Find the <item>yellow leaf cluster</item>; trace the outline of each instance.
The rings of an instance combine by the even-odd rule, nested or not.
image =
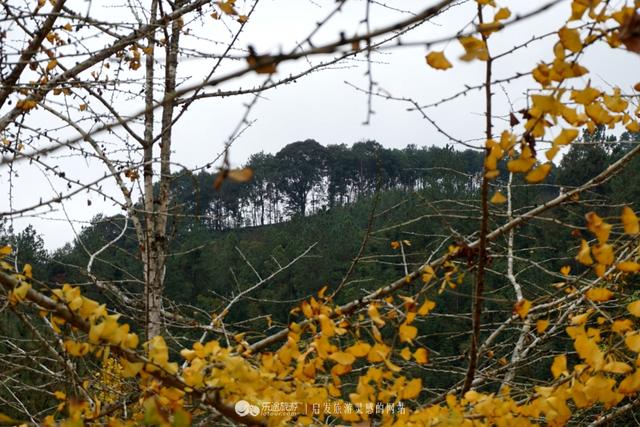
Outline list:
[[[585,295],[590,300],[596,302],[604,302],[609,300],[613,298],[614,294],[609,290],[605,288],[592,288],[587,291]]]
[[[464,48],[465,52],[460,58],[464,61],[471,61],[475,59],[482,61],[487,61],[489,57],[487,47],[484,41],[478,38],[471,36],[461,37],[458,39],[463,48]]]
[[[626,206],[623,209],[621,216],[621,220],[624,227],[624,233],[631,235],[637,235],[640,231],[640,227],[638,218],[633,210]]]
[[[502,204],[506,202],[508,200],[507,199],[500,191],[496,191],[492,197],[491,196],[490,202],[494,204]]]
[[[17,108],[23,111],[28,111],[37,107],[37,103],[35,100],[31,99],[21,99],[23,100],[19,100],[16,104],[16,108]]]
[[[516,313],[522,320],[526,317],[532,306],[532,302],[526,299],[521,299],[515,304],[514,309],[514,313]]]

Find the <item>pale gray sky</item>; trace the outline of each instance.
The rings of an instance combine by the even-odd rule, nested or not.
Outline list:
[[[427,145],[443,145],[449,141],[417,112],[406,111],[410,104],[374,98],[373,103],[374,117],[369,125],[363,125],[367,110],[367,96],[345,83],[367,88],[365,55],[360,53],[356,58],[302,78],[295,83],[264,92],[248,118],[255,121],[235,143],[231,151],[231,162],[239,165],[251,154],[262,150],[274,153],[290,142],[312,138],[325,145],[374,139],[388,147],[402,148],[408,144]],[[476,85],[484,80],[484,64],[479,62],[466,63],[459,60],[462,49],[457,40],[432,47],[444,51],[455,67],[445,72],[429,68],[425,62],[426,47],[406,47],[386,49],[373,54],[373,78],[379,88],[397,97],[409,97],[424,105],[458,92],[466,85]],[[214,159],[244,113],[243,105],[251,100],[251,95],[237,98],[213,98],[196,102],[178,124],[174,134],[174,161],[187,167],[199,166]],[[261,53],[290,50],[307,35],[315,23],[335,7],[336,1],[320,0],[261,0],[236,46],[243,48],[251,44]],[[48,248],[57,248],[74,238],[73,224],[76,231],[97,213],[114,214],[121,211],[113,202],[83,192],[49,212],[40,210],[37,217],[13,218],[14,227],[19,231],[31,222],[43,234]],[[612,51],[608,46],[598,45],[588,50],[581,63],[592,72],[583,79],[575,79],[576,84],[584,84],[588,78],[597,86],[618,85],[626,92],[637,82],[638,56],[626,51]],[[461,140],[483,139],[483,92],[474,90],[466,96],[424,111],[450,135]],[[5,196],[0,203],[0,211],[22,208],[54,196],[56,191],[66,191],[66,183],[57,178],[49,178],[35,166],[22,163],[16,166],[19,176],[13,179],[13,190],[10,199],[7,169],[0,170],[0,185]],[[538,35],[557,30],[570,14],[570,1],[560,1],[549,11],[508,28],[491,37],[489,47],[495,55]],[[466,1],[402,37],[403,41],[427,41],[453,35],[471,21],[475,13],[475,1]],[[495,62],[494,78],[499,78],[530,71],[539,60],[551,60],[554,37],[548,37]],[[347,35],[364,32],[364,0],[347,1],[343,11],[312,40],[317,45],[334,40],[342,30]],[[525,106],[527,89],[538,88],[531,78],[525,77],[495,89],[494,115],[503,117],[510,112],[505,91],[517,110]],[[95,161],[85,161],[61,152],[50,160],[76,178],[86,181],[102,176],[106,169]],[[188,24],[210,39],[229,39],[229,31],[224,25],[205,16],[204,20]],[[409,15],[374,4],[371,10],[372,29],[403,19]],[[211,64],[211,60],[185,60],[179,64],[181,76],[200,81]],[[316,57],[279,66],[275,79],[297,72],[325,58]],[[524,13],[545,3],[541,1],[502,0],[497,3],[511,8],[513,13]],[[385,3],[415,13],[435,1],[404,0]],[[224,85],[226,89],[246,87],[263,80],[264,76],[253,75]],[[116,19],[119,9],[106,8],[103,2],[92,2],[92,12]],[[102,182],[102,190],[120,201],[121,197],[111,180]],[[142,107],[138,99],[123,101],[123,111],[137,111]],[[221,69],[221,74],[243,67],[244,63],[229,60]],[[50,123],[43,112],[32,112],[29,120],[40,120],[39,127]],[[195,47],[207,50],[207,42],[185,39]],[[237,1],[241,13],[246,13],[251,2]],[[496,135],[509,124],[496,119]],[[83,0],[74,0],[80,10],[86,4]],[[221,50],[212,43],[211,50]]]

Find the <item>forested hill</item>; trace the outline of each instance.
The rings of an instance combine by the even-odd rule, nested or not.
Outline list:
[[[403,149],[386,149],[375,141],[357,142],[350,147],[344,144],[324,146],[312,139],[288,144],[275,155],[258,153],[251,156],[245,166],[254,171],[253,179],[247,183],[235,183],[230,180],[225,180],[219,191],[213,191],[216,175],[204,172],[194,175],[187,173],[177,173],[173,188],[173,199],[178,209],[187,215],[195,215],[210,228],[217,230],[282,222],[296,216],[307,216],[327,209],[352,203],[375,192],[377,188],[381,190],[417,191],[433,186],[455,186],[450,190],[470,189],[478,184],[479,174],[482,168],[483,156],[477,151],[456,151],[449,147],[421,147],[410,145]]]
[[[247,262],[265,276],[297,256],[312,244],[317,243],[309,255],[276,277],[276,284],[264,290],[271,300],[290,301],[308,294],[321,285],[339,282],[359,248],[372,213],[374,196],[378,195],[373,224],[376,228],[420,212],[424,201],[451,198],[470,199],[476,196],[484,155],[478,151],[457,151],[449,147],[423,147],[409,146],[404,149],[388,149],[373,141],[324,147],[313,139],[290,144],[274,155],[259,153],[252,156],[243,167],[251,168],[254,174],[249,182],[241,183],[226,179],[217,191],[214,186],[218,174],[205,171],[196,174],[176,172],[172,186],[171,249],[166,276],[167,296],[175,301],[194,303],[200,307],[215,307],[222,299],[212,295],[257,280]],[[109,217],[97,216],[90,227],[84,228],[76,241],[59,250],[45,262],[49,280],[59,282],[81,282],[87,280],[86,269],[89,255],[121,235],[125,217]],[[142,274],[133,227],[129,221],[129,229],[117,243],[100,254],[91,268],[98,278],[136,287],[137,278]],[[387,269],[392,263],[378,265],[370,260],[364,263],[366,271],[358,271],[355,278],[375,273],[381,280],[399,273],[396,268]],[[389,238],[373,234],[366,248],[366,254],[388,250]],[[382,211],[398,203],[401,208]],[[420,199],[414,199],[410,194],[420,194]],[[240,319],[247,313],[236,313]]]
[[[215,175],[205,172],[194,175],[175,174],[170,240],[165,283],[165,303],[176,313],[208,325],[210,313],[220,313],[232,298],[259,283],[245,298],[247,303],[237,304],[225,315],[225,324],[249,334],[245,337],[253,342],[293,321],[291,309],[326,285],[330,293],[342,284],[337,302],[357,299],[367,292],[393,282],[451,244],[460,244],[477,230],[480,218],[478,176],[482,166],[482,153],[433,147],[390,150],[372,142],[325,147],[310,140],[289,145],[276,155],[254,154],[247,164],[256,174],[250,183],[224,182],[220,191],[213,190]],[[19,263],[33,263],[33,270],[54,288],[65,282],[83,285],[84,294],[113,305],[120,301],[105,283],[131,299],[119,311],[138,329],[135,319],[141,310],[142,271],[138,243],[130,221],[123,216],[98,217],[80,232],[78,239],[52,254],[45,252],[42,239],[32,227],[4,240],[18,249]],[[601,215],[615,214],[620,202],[640,203],[640,159],[636,159],[624,172],[582,196],[580,200],[520,227],[514,243],[518,253],[526,253],[526,257],[515,257],[514,268],[526,299],[544,298],[552,289],[553,273],[568,264],[576,274],[585,268],[573,260],[582,235],[579,228],[569,231],[564,225],[582,223],[586,210],[597,209]],[[432,289],[439,306],[422,332],[433,349],[438,348],[437,359],[463,365],[469,327],[468,318],[447,314],[470,312],[472,275],[458,274]],[[563,159],[559,172],[542,185],[524,185],[520,177],[514,177],[512,186],[514,210],[526,209],[556,196],[561,190],[584,182],[623,154],[625,147],[610,150],[606,144],[590,144],[588,134],[580,144],[574,144]],[[487,275],[486,317],[497,320],[510,316],[513,306],[513,290],[500,271],[505,271],[505,258],[494,257]],[[424,373],[426,381],[435,387],[449,387],[450,378],[436,370]],[[531,378],[545,378],[549,369],[547,362],[522,369]],[[175,325],[176,331],[186,338],[197,339],[201,331]],[[509,175],[504,169],[491,191],[504,190]],[[505,205],[491,205],[496,222],[504,218]],[[540,347],[541,352],[563,350],[551,343]],[[409,294],[418,292],[420,284],[407,284]],[[97,254],[88,273],[90,255]],[[505,242],[495,241],[496,253]]]
[[[337,286],[358,253],[369,223],[371,227],[361,260],[349,279],[359,284],[341,295],[346,299],[358,294],[358,290],[393,279],[424,259],[440,243],[439,236],[452,232],[462,236],[477,228],[479,176],[482,168],[482,152],[469,150],[457,151],[449,147],[423,147],[409,146],[404,149],[386,149],[374,141],[324,147],[312,139],[288,145],[275,155],[261,153],[253,155],[245,165],[254,171],[254,178],[246,184],[225,180],[219,191],[214,190],[215,174],[204,171],[198,174],[176,173],[173,187],[170,252],[166,276],[167,297],[179,303],[189,303],[208,310],[219,305],[231,293],[270,274],[316,243],[307,256],[275,277],[257,296],[269,301],[257,307],[242,306],[234,315],[239,319],[274,311],[272,304],[289,307],[280,301],[289,301],[309,295],[324,285]],[[50,255],[44,251],[42,241],[32,227],[10,240],[19,248],[20,262],[30,262],[52,282],[87,282],[88,257],[119,236],[125,223],[122,216],[111,217],[97,216],[92,226],[84,228],[76,241]],[[583,145],[574,145],[564,158],[560,173],[543,186],[522,188],[514,181],[514,206],[529,206],[557,195],[561,186],[568,187],[583,182],[620,156],[625,149],[608,150],[606,145],[590,145],[589,140],[605,138],[602,128],[599,135],[583,135]],[[134,233],[130,221],[128,229],[119,240],[98,255],[92,265],[92,273],[97,279],[113,282],[124,288],[138,289],[142,272]],[[629,167],[625,173],[593,191],[594,203],[615,205],[616,200],[639,200],[637,167]],[[544,241],[568,247],[576,244],[566,233],[556,236],[552,222],[529,225],[532,233],[544,234]],[[399,252],[390,247],[390,241],[409,240],[404,260]],[[508,180],[505,170],[496,183],[497,189]],[[576,212],[557,212],[575,222]]]

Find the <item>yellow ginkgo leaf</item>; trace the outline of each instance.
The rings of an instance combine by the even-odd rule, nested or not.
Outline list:
[[[417,328],[408,324],[404,323],[399,328],[399,335],[401,342],[410,342],[416,337],[417,333]]]
[[[629,349],[633,351],[633,352],[640,353],[640,333],[636,332],[634,332],[626,335],[625,339],[625,343]]]
[[[555,357],[551,367],[551,371],[554,377],[557,378],[561,375],[568,375],[567,366],[567,361],[565,355],[559,355]]]
[[[625,127],[627,131],[632,132],[640,132],[640,124],[638,121],[632,120],[625,126]]]
[[[633,374],[628,376],[621,381],[618,388],[618,392],[623,394],[630,395],[635,393],[640,390],[640,370],[636,370]]]
[[[372,348],[367,356],[367,360],[372,363],[379,362],[383,361],[387,356],[390,351],[389,347],[382,343],[378,342]]]
[[[575,341],[574,346],[579,356],[591,367],[597,370],[601,369],[604,363],[604,353],[600,349],[595,339],[587,337],[586,335],[577,335]]]
[[[625,206],[622,211],[621,218],[624,227],[624,231],[626,234],[633,235],[640,233],[640,227],[638,218],[632,209],[627,206]]]
[[[507,162],[507,167],[510,172],[517,173],[525,173],[529,171],[533,166],[536,162],[534,158],[524,158],[520,158],[511,160]]]
[[[561,133],[554,139],[553,143],[556,145],[566,145],[571,143],[577,137],[579,133],[577,129],[562,129]]]
[[[416,378],[408,382],[402,390],[401,396],[402,400],[415,398],[419,394],[422,389],[422,384],[420,378]]]
[[[577,0],[578,1],[572,1],[571,8],[572,13],[571,16],[571,20],[580,20],[587,9],[589,4],[588,2],[585,2]]]
[[[79,357],[83,356],[88,353],[90,349],[90,345],[87,343],[83,343],[77,342],[73,340],[65,340],[63,344],[64,344],[65,349],[71,356]]]
[[[371,319],[377,326],[382,327],[385,325],[385,321],[381,319],[380,315],[375,304],[371,303],[373,304],[370,304],[367,311],[369,316]]]
[[[636,317],[640,317],[640,300],[637,300],[627,305],[627,309],[630,313]]]
[[[502,204],[506,202],[508,200],[507,199],[500,191],[496,191],[492,197],[491,196],[490,202],[494,204]]]
[[[427,349],[423,348],[420,348],[415,351],[413,355],[416,362],[420,364],[424,364],[428,363],[428,353]]]
[[[383,361],[388,369],[393,372],[399,372],[403,369],[398,366],[394,364],[388,359],[384,359]]]
[[[485,173],[485,177],[489,180],[493,179],[499,176],[500,175],[500,171],[498,170],[490,170]]]
[[[436,306],[435,302],[431,301],[427,299],[424,302],[418,310],[418,314],[422,316],[426,315]]]
[[[498,10],[495,15],[494,18],[495,21],[507,19],[511,16],[511,12],[508,8],[504,7]]]
[[[168,348],[165,341],[163,337],[159,335],[155,336],[147,343],[149,359],[160,366],[164,366],[168,361]]]
[[[355,356],[352,354],[345,352],[337,352],[330,355],[329,358],[342,365],[352,365],[355,360]]]
[[[318,318],[323,335],[327,337],[331,337],[335,335],[335,325],[333,321],[326,315],[321,313],[318,317]]]
[[[11,301],[14,303],[24,301],[28,292],[31,288],[31,284],[30,284],[26,282],[21,282],[21,284],[14,289],[11,293]]]
[[[593,311],[593,309],[590,309],[584,313],[570,316],[572,326],[573,325],[582,325],[586,322]]]
[[[254,173],[251,168],[241,168],[239,169],[233,169],[226,171],[228,180],[229,179],[232,181],[241,183],[244,182],[248,182],[252,178]]]
[[[359,342],[355,344],[346,349],[346,352],[356,357],[362,357],[366,356],[369,352],[371,348],[371,346],[367,343],[361,342]]]
[[[484,41],[480,39],[476,38],[472,36],[466,37],[460,37],[458,40],[462,45],[465,50],[465,54],[459,58],[465,61],[470,61],[474,59],[478,59],[482,61],[488,61],[488,53],[486,45]]]
[[[552,168],[551,163],[545,163],[532,170],[525,176],[525,180],[530,183],[538,183],[543,181],[548,175]]]
[[[422,280],[425,284],[430,282],[433,277],[434,277],[435,273],[432,267],[431,266],[427,266],[423,269],[422,273],[422,277],[421,275]]]
[[[561,267],[560,272],[564,277],[568,276],[571,270],[571,267],[567,265]]]
[[[611,225],[605,222],[598,215],[593,212],[588,212],[585,216],[587,222],[587,226],[589,230],[597,237],[598,241],[602,244],[606,243],[609,237],[612,227]]]
[[[493,21],[495,22],[482,23],[477,25],[477,31],[484,36],[487,37],[493,33],[494,32],[501,30],[504,26],[503,24],[498,21]]]
[[[238,14],[234,7],[234,5],[235,1],[218,1],[220,2],[216,2],[222,12],[228,15],[236,15]]]
[[[532,75],[536,81],[542,85],[543,87],[547,87],[551,82],[550,75],[550,71],[549,67],[545,64],[541,63],[533,70]]]
[[[56,66],[57,66],[58,62],[56,59],[52,59],[47,63],[46,70],[49,71],[53,70]]]
[[[592,288],[587,291],[585,295],[590,300],[596,302],[604,302],[612,299],[614,294],[609,290],[605,288]]]
[[[614,117],[609,114],[606,109],[604,109],[600,103],[593,103],[585,106],[585,112],[589,118],[590,118],[597,124],[604,125],[614,122]]]
[[[508,131],[503,131],[501,135],[500,141],[499,144],[503,151],[507,152],[515,145],[516,139],[515,135]]]
[[[434,51],[426,55],[426,61],[428,65],[435,69],[440,70],[444,70],[448,69],[452,67],[452,65],[445,56],[443,51]]]
[[[571,100],[575,101],[576,103],[581,104],[586,106],[590,104],[600,96],[601,92],[599,90],[589,87],[584,88],[586,89],[580,90],[576,90],[572,91],[571,96]]]
[[[305,316],[305,317],[309,318],[313,317],[313,310],[311,306],[307,301],[303,301],[302,305],[301,306],[302,312]]]
[[[603,370],[609,372],[616,374],[625,374],[631,372],[633,369],[627,364],[623,362],[619,361],[610,361],[604,365]]]
[[[513,311],[520,316],[521,319],[524,319],[526,317],[532,306],[532,302],[526,299],[520,299],[515,305]]]
[[[609,265],[613,264],[614,259],[614,255],[613,248],[610,244],[603,244],[593,245],[592,252],[596,261],[601,264],[605,266],[609,266]]]
[[[632,330],[633,326],[633,322],[629,319],[620,319],[614,321],[611,327],[611,331],[613,332],[622,334],[630,330]],[[638,308],[640,311],[640,306]]]
[[[140,342],[140,338],[138,338],[138,335],[133,333],[129,333],[124,339],[122,342],[122,347],[133,349],[135,349],[138,345],[139,340]]]
[[[7,245],[8,246],[4,246],[0,247],[0,258],[4,257],[7,255],[11,254],[12,250],[12,247]]]
[[[121,357],[120,362],[123,368],[121,372],[122,376],[126,378],[134,377],[140,372],[143,367],[143,363],[138,363],[130,362]]]
[[[586,240],[582,239],[581,243],[581,247],[576,258],[577,261],[584,265],[591,266],[594,262],[591,256],[591,251],[589,246]]]
[[[579,116],[576,109],[563,105],[561,113],[564,120],[569,124],[573,126],[579,126],[583,124],[582,117],[582,115]]]
[[[582,44],[578,30],[574,29],[570,29],[566,27],[559,30],[559,37],[562,44],[566,49],[574,53],[578,53],[582,48]]]
[[[631,261],[624,261],[626,262],[621,262],[616,264],[616,268],[621,271],[626,272],[636,272],[640,271],[640,263],[635,262]]]
[[[536,323],[536,330],[538,334],[542,334],[548,327],[550,322],[546,319],[538,319]]]
[[[18,101],[17,100],[16,107],[17,108],[23,111],[28,111],[32,109],[37,107],[37,103],[35,100],[31,99],[22,99]]]
[[[596,263],[596,264],[593,268],[593,270],[597,277],[604,277],[605,274],[607,269],[606,266],[600,263]]]
[[[29,264],[25,264],[23,268],[23,272],[22,274],[27,278],[32,278],[32,266]]]
[[[409,347],[405,347],[401,350],[400,355],[405,361],[406,361],[410,360],[411,356],[411,351]]]
[[[613,95],[609,95],[605,94],[603,96],[603,101],[606,107],[611,111],[616,113],[620,113],[626,111],[629,102],[622,98],[621,94],[621,90],[619,87],[615,87]]]
[[[536,117],[540,117],[540,113],[549,113],[554,115],[558,115],[561,111],[562,105],[556,97],[549,95],[532,95],[531,100],[534,108],[530,109],[530,113]]]
[[[560,149],[561,148],[557,145],[553,145],[550,149],[545,152],[545,157],[548,159],[546,160],[552,161],[558,153]]]

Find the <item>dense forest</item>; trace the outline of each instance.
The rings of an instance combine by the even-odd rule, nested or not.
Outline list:
[[[359,254],[357,267],[349,275],[349,285],[339,296],[340,302],[355,299],[361,290],[373,289],[420,265],[426,255],[444,244],[441,236],[446,232],[465,237],[478,227],[479,180],[484,154],[473,150],[458,151],[448,147],[409,147],[389,150],[374,141],[324,147],[313,140],[291,143],[275,155],[260,153],[252,156],[245,166],[253,169],[255,178],[245,184],[226,180],[218,191],[214,189],[215,173],[175,174],[172,196],[171,254],[166,273],[166,301],[190,315],[220,310],[240,289],[268,275],[313,246],[307,254],[253,295],[255,303],[235,306],[225,319],[240,330],[252,331],[252,321],[268,316],[271,330],[291,321],[290,308],[325,285],[334,290],[342,281],[352,260]],[[44,250],[44,243],[33,226],[2,240],[15,246],[20,263],[31,263],[52,284],[107,281],[134,295],[140,284],[141,266],[135,255],[137,242],[129,221],[123,216],[106,217],[98,214],[91,226],[85,227],[74,241],[51,253]],[[532,300],[548,295],[548,273],[568,263],[579,269],[571,257],[579,241],[561,225],[578,221],[587,208],[615,206],[623,200],[640,200],[636,164],[588,194],[587,207],[582,203],[566,207],[521,229],[515,245],[528,253],[528,259],[518,259],[525,296]],[[519,210],[545,201],[591,177],[625,153],[624,144],[615,144],[615,151],[596,141],[617,141],[600,126],[594,134],[584,133],[581,143],[574,144],[564,156],[559,170],[546,184],[532,187],[513,183],[513,203]],[[444,358],[464,353],[467,342],[465,336],[466,320],[455,321],[446,316],[429,324],[433,334],[432,347],[441,349]],[[493,275],[493,292],[505,302],[488,303],[487,313],[494,312],[498,321],[510,310],[513,291],[505,284],[504,276]],[[470,298],[465,286],[458,290],[446,287],[439,310],[443,313],[457,313],[469,308]],[[88,285],[87,293],[109,302],[109,292]],[[506,184],[508,173],[502,164],[502,174],[495,184],[497,190]],[[90,256],[112,241],[116,241],[92,261],[87,274]],[[133,305],[122,310],[133,318],[140,308]],[[358,254],[364,236],[369,236],[363,252]],[[404,242],[402,253],[390,243]],[[544,265],[544,269],[531,269],[532,262]],[[494,269],[500,270],[501,259],[495,259]],[[620,136],[621,143],[630,138],[629,133]],[[505,215],[499,206],[496,215]],[[459,277],[462,286],[468,278]],[[570,254],[559,258],[557,252]],[[546,242],[541,248],[534,242]],[[446,244],[457,243],[452,237]],[[547,367],[538,371],[544,376]]]
[[[358,142],[349,147],[345,144],[324,146],[312,139],[287,144],[275,155],[260,153],[251,156],[245,166],[256,172],[253,178],[247,185],[226,180],[219,191],[212,191],[216,175],[204,172],[195,175],[190,172],[176,174],[172,196],[176,210],[188,217],[196,217],[200,223],[214,230],[279,223],[297,216],[308,216],[331,208],[352,204],[365,197],[369,197],[377,190],[417,191],[432,186],[438,186],[456,191],[471,190],[478,187],[478,177],[482,168],[482,157],[473,151],[455,152],[451,147],[441,148],[419,148],[413,144],[401,150],[384,148],[375,141]],[[473,179],[453,178],[457,171],[466,171]]]
[[[260,244],[260,248],[248,249],[249,253],[276,253],[290,258],[306,244],[321,242],[317,252],[335,254],[331,263],[321,262],[327,274],[315,276],[329,283],[339,280],[340,270],[355,253],[368,219],[374,199],[381,199],[376,208],[376,228],[382,229],[405,218],[419,218],[421,211],[431,212],[430,203],[445,204],[468,199],[471,204],[464,210],[473,211],[473,200],[477,199],[484,154],[476,150],[455,150],[451,147],[409,145],[403,149],[387,149],[375,141],[357,142],[350,147],[345,144],[324,146],[312,139],[289,144],[274,155],[262,153],[253,154],[243,167],[251,168],[254,174],[249,182],[243,183],[226,180],[218,190],[214,189],[217,173],[175,173],[172,189],[172,244],[176,253],[190,251],[188,257],[176,255],[168,270],[170,296],[190,301],[206,292],[208,287],[195,281],[210,283],[213,288],[227,289],[229,285],[211,279],[225,277],[211,271],[211,260],[220,259],[220,265],[233,265],[242,259],[234,247],[241,242]],[[96,215],[91,226],[83,228],[77,238],[52,253],[46,253],[44,242],[32,225],[13,235],[4,222],[1,242],[11,244],[17,249],[20,263],[30,263],[47,273],[48,281],[61,283],[76,278],[88,260],[88,256],[120,234],[125,217]],[[562,166],[547,185],[515,195],[525,201],[529,196],[542,200],[581,183],[618,158],[624,151],[624,145],[616,144],[614,150],[593,142],[603,141],[614,142],[618,139],[600,127],[594,134],[584,133],[581,144],[572,146],[562,161]],[[123,268],[123,262],[130,264],[135,239],[130,225],[120,242],[96,259],[95,270],[105,277],[127,280],[123,272],[140,271]],[[600,203],[630,199],[639,200],[636,185],[628,185],[636,176],[631,169],[595,191]],[[396,227],[393,233],[377,233],[377,239],[386,247],[389,241],[407,237],[414,233],[432,232],[442,225],[445,214],[429,214],[405,227]],[[205,286],[191,294],[183,289],[171,294],[171,283],[179,283],[187,288]],[[457,220],[455,215],[446,219],[457,227],[465,227],[466,220]],[[495,188],[505,184],[508,173],[502,164],[502,176]],[[633,136],[625,132],[619,137],[622,143]],[[305,290],[299,289],[296,296],[305,295]],[[188,258],[188,263],[181,263],[179,258]]]

